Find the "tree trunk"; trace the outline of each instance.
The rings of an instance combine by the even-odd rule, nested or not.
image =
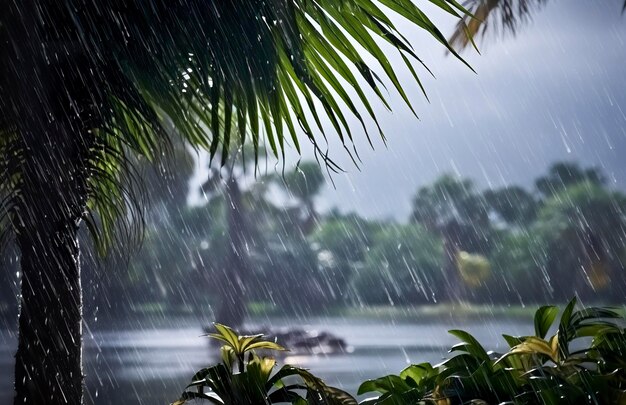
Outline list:
[[[462,281],[458,271],[457,258],[461,249],[459,237],[459,226],[455,221],[445,225],[441,231],[444,251],[443,258],[443,264],[444,286],[445,290],[444,297],[450,302],[458,303],[464,298]]]
[[[52,69],[47,70],[34,52],[18,72],[14,72],[12,91],[21,95],[16,98],[17,131],[23,155],[18,186],[20,197],[12,218],[17,244],[21,254],[20,264],[22,272],[18,347],[15,366],[15,405],[82,404],[83,396],[82,351],[82,299],[77,232],[87,204],[88,159],[94,140],[86,129],[79,112],[66,109],[66,105],[83,107],[89,112],[89,105],[71,97],[65,98],[59,93],[65,80],[74,79],[68,73],[73,63],[80,63],[69,54]]]
[[[60,122],[51,123],[34,119],[22,125],[20,134],[28,152],[22,169],[21,202],[14,221],[17,245],[21,253],[21,268],[22,274],[18,346],[15,369],[15,404],[81,404],[83,384],[82,365],[82,296],[80,279],[79,248],[77,234],[87,201],[87,178],[86,159],[89,142],[71,127]]]
[[[15,374],[16,405],[81,404],[83,387],[81,339],[81,320],[82,302],[77,234],[80,221],[86,208],[88,193],[88,162],[95,140],[91,129],[99,128],[104,116],[100,109],[105,94],[101,92],[102,78],[93,55],[86,51],[79,31],[57,29],[47,20],[53,16],[67,16],[65,3],[20,1],[6,3],[5,29],[9,36],[8,58],[0,62],[0,87],[11,103],[11,108],[3,111],[15,125],[15,146],[19,176],[15,177],[13,186],[17,196],[11,219],[21,257],[22,276],[20,305],[18,350],[16,355]]]
[[[20,128],[20,135],[27,151],[22,171],[21,202],[14,223],[17,245],[21,253],[21,268],[22,274],[18,348],[15,369],[15,405],[30,404],[81,404],[83,397],[82,352],[82,296],[80,278],[78,231],[81,219],[86,208],[88,171],[86,166],[90,142],[73,126],[61,121],[51,122],[34,118],[24,122]]]
[[[15,404],[82,404],[83,377],[82,372],[81,325],[82,297],[80,281],[79,248],[76,235],[78,227],[76,222],[67,225],[57,233],[44,229],[30,229],[18,237],[18,244],[21,250],[22,288],[19,321],[19,339],[15,370]]]
[[[247,313],[246,284],[249,280],[250,269],[246,244],[246,236],[247,228],[242,199],[242,193],[235,177],[231,173],[225,187],[228,235],[227,259],[221,273],[222,279],[220,283],[222,294],[222,300],[216,316],[216,321],[233,327],[241,326]]]

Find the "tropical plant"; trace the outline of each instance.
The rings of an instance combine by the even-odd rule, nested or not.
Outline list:
[[[276,343],[262,340],[263,335],[239,336],[229,327],[219,324],[214,324],[217,332],[207,335],[222,342],[221,353],[222,362],[214,366],[202,369],[193,376],[192,381],[186,388],[196,390],[183,392],[180,399],[171,405],[181,405],[191,399],[203,399],[215,404],[231,405],[268,404],[288,403],[298,405],[356,405],[357,401],[349,394],[339,389],[328,386],[320,379],[305,369],[287,365],[275,370],[277,362],[273,357],[259,356],[254,352],[258,350],[271,351],[281,351],[285,349]]]
[[[323,134],[320,116],[325,114],[343,142],[350,144],[353,136],[344,112],[348,111],[367,127],[363,112],[378,124],[357,73],[385,105],[378,75],[368,66],[357,47],[372,56],[404,100],[409,100],[377,39],[398,50],[411,73],[416,73],[409,58],[422,62],[379,5],[399,13],[452,51],[445,38],[425,14],[409,0],[358,0],[328,1],[288,0],[221,2],[189,0],[172,3],[159,1],[42,1],[20,2],[1,0],[0,10],[0,228],[14,235],[21,254],[22,292],[15,374],[16,404],[66,402],[79,405],[82,401],[81,328],[82,303],[77,232],[82,221],[88,226],[101,252],[121,234],[133,240],[141,233],[127,231],[140,222],[142,205],[132,185],[140,181],[132,167],[134,154],[155,162],[170,143],[164,122],[172,123],[179,135],[195,146],[207,148],[213,156],[221,148],[222,164],[227,159],[233,119],[237,127],[240,144],[249,135],[256,149],[264,138],[274,155],[281,156],[288,142],[300,151],[296,121],[321,158],[333,166],[312,127]],[[454,0],[430,0],[432,4],[458,18],[466,11]],[[352,89],[360,101],[356,104],[346,89]]]
[[[543,306],[536,311],[534,321],[536,335],[516,337],[503,335],[511,350],[504,354],[489,352],[470,334],[461,330],[450,330],[451,334],[462,340],[449,351],[455,355],[434,367],[427,363],[410,366],[399,375],[392,375],[364,382],[359,389],[359,394],[378,392],[379,396],[366,400],[361,404],[485,404],[497,403],[516,404],[560,404],[565,403],[594,404],[622,403],[626,398],[626,382],[623,356],[626,349],[626,332],[623,318],[613,310],[605,308],[583,308],[575,310],[576,302],[574,298],[563,310],[555,334],[548,338],[558,314],[558,308],[553,306]]]

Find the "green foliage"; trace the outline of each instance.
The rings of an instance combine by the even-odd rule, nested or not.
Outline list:
[[[484,194],[485,201],[491,210],[495,212],[503,221],[510,225],[521,226],[525,226],[531,223],[536,218],[538,207],[538,203],[531,193],[520,187],[516,186],[512,186],[494,190],[487,190]]]
[[[481,255],[467,253],[462,251],[457,254],[456,264],[463,281],[471,287],[477,287],[483,284],[491,275],[491,265],[488,259]]]
[[[568,282],[577,286],[587,286],[587,289],[600,291],[608,286],[608,279],[614,277],[616,282],[621,276],[623,265],[620,255],[624,248],[623,236],[626,229],[626,199],[623,194],[609,190],[591,182],[582,182],[571,186],[546,200],[540,211],[534,234],[536,238],[542,240],[547,250],[545,265],[552,276],[553,286],[556,290],[568,288],[563,284]]]
[[[602,187],[605,183],[605,179],[599,170],[595,168],[582,169],[577,163],[567,162],[559,162],[552,165],[549,169],[547,175],[536,180],[535,184],[538,191],[548,197],[556,195],[564,191],[569,187],[578,185],[583,183],[587,183]]]
[[[443,275],[440,262],[443,252],[441,243],[436,236],[432,235],[419,225],[385,225],[373,237],[371,250],[367,253],[363,266],[356,274],[354,284],[360,301],[369,304],[411,304],[429,302],[443,290]]]
[[[347,216],[329,217],[324,221],[312,236],[312,241],[316,244],[318,249],[322,251],[326,250],[332,253],[334,259],[351,263],[355,263],[363,261],[368,249],[372,244],[375,231],[377,227],[375,223],[370,222],[356,215],[349,215]]]
[[[192,377],[192,381],[186,388],[196,390],[183,392],[180,399],[171,405],[181,405],[192,399],[203,399],[215,404],[231,405],[270,404],[287,403],[297,405],[357,405],[356,400],[349,394],[339,389],[328,386],[320,379],[307,370],[289,365],[284,365],[276,371],[276,360],[271,357],[261,357],[256,354],[256,350],[273,351],[286,350],[275,343],[262,340],[263,335],[240,336],[227,326],[215,324],[217,332],[207,335],[225,344],[221,348],[222,363],[202,369]],[[234,369],[234,364],[238,364],[238,373]]]
[[[608,308],[585,308],[575,309],[576,300],[572,300],[562,312],[556,333],[548,339],[544,337],[552,328],[559,309],[551,306],[542,307],[536,312],[535,323],[536,335],[516,337],[503,335],[510,347],[508,353],[500,354],[487,352],[478,341],[467,332],[455,330],[449,332],[462,341],[449,350],[454,356],[435,366],[425,363],[408,367],[398,376],[392,375],[364,382],[359,389],[359,394],[378,392],[380,396],[366,400],[362,404],[468,404],[504,403],[511,404],[559,404],[563,403],[594,404],[622,403],[626,398],[626,380],[624,372],[624,356],[626,345],[626,332],[623,318]]]
[[[283,178],[286,189],[298,199],[307,204],[314,196],[318,195],[325,182],[324,176],[319,165],[315,162],[305,162],[300,164],[299,164],[295,171],[291,171],[285,174]]]
[[[626,398],[626,331],[623,318],[609,308],[576,308],[575,298],[563,310],[557,324],[558,307],[542,306],[535,313],[535,336],[503,336],[510,349],[504,354],[489,352],[470,334],[461,330],[449,331],[461,341],[450,349],[451,357],[436,365],[425,363],[410,365],[398,375],[390,375],[362,382],[357,395],[376,394],[362,401],[360,405],[400,405],[423,404],[445,405],[468,404],[503,404],[530,405],[539,403],[553,405],[568,403],[600,405],[625,402]],[[197,371],[187,389],[175,404],[180,405],[191,399],[205,399],[213,403],[238,405],[286,403],[297,404],[356,405],[356,400],[346,392],[328,386],[308,371],[288,365],[274,371],[277,362],[272,358],[256,356],[255,350],[284,350],[279,345],[262,340],[262,335],[239,336],[230,328],[216,323],[217,333],[208,335],[223,343],[221,364]],[[547,339],[547,334],[556,327],[554,334]],[[238,373],[233,370],[238,364]]]
[[[268,200],[267,185],[275,180],[264,177],[243,192],[242,205],[249,221],[245,236],[250,263],[245,299],[261,303],[272,312],[306,315],[346,305],[424,304],[440,300],[456,282],[465,290],[462,299],[476,303],[507,304],[541,303],[548,299],[564,301],[574,292],[587,302],[622,302],[625,282],[626,246],[622,236],[626,231],[626,198],[623,193],[595,183],[585,182],[572,184],[562,192],[545,199],[534,198],[536,214],[530,223],[514,220],[502,222],[504,215],[495,215],[496,209],[516,213],[525,212],[526,204],[518,201],[522,195],[533,196],[531,191],[520,191],[514,186],[482,193],[470,187],[471,183],[460,179],[447,178],[423,189],[430,189],[427,207],[437,207],[437,219],[454,218],[457,209],[436,196],[435,188],[460,204],[465,198],[486,203],[488,223],[446,229],[429,229],[424,225],[440,221],[423,215],[419,224],[404,225],[394,221],[370,220],[354,214],[343,215],[335,211],[319,217],[311,234],[303,233],[299,222],[302,205],[282,207]],[[218,295],[229,294],[229,300],[242,301],[229,290],[233,269],[228,263],[227,200],[222,193],[215,192],[203,207],[184,208],[168,203],[149,212],[143,251],[130,260],[130,271],[122,273],[123,264],[115,264],[102,278],[112,284],[100,301],[99,308],[108,308],[117,303],[106,296],[125,296],[134,306],[157,305],[168,310],[203,311],[210,305],[219,305]],[[452,270],[457,277],[444,277],[448,254],[443,245],[471,246],[453,252]],[[157,177],[152,188],[167,196],[168,183]],[[499,195],[497,208],[488,201],[493,192]],[[478,260],[458,261],[460,251]],[[187,284],[184,290],[175,286]],[[462,265],[471,261],[475,266]]]

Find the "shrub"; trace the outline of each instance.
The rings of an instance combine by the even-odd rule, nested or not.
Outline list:
[[[216,324],[217,333],[207,335],[223,343],[221,350],[222,363],[200,370],[192,377],[192,381],[185,389],[195,389],[195,391],[184,391],[180,399],[171,405],[181,405],[191,399],[203,399],[215,404],[231,405],[270,404],[288,403],[298,405],[317,404],[340,405],[357,405],[357,401],[349,394],[339,389],[327,385],[307,370],[289,365],[284,365],[275,372],[276,360],[269,356],[259,356],[254,352],[258,350],[271,351],[281,351],[285,349],[275,343],[262,340],[263,335],[239,336],[227,326]]]
[[[450,352],[456,354],[440,364],[433,366],[428,363],[409,366],[398,375],[392,375],[364,382],[359,389],[359,394],[376,392],[380,396],[362,401],[361,405],[400,405],[430,403],[439,405],[446,404],[565,404],[626,404],[626,335],[619,323],[624,321],[616,312],[605,308],[587,308],[574,311],[576,300],[572,300],[563,311],[556,332],[550,338],[546,337],[557,317],[558,309],[553,306],[543,306],[535,313],[535,335],[517,337],[502,335],[511,348],[507,353],[501,354],[486,351],[478,341],[468,333],[460,330],[449,331],[462,341],[451,348]]]

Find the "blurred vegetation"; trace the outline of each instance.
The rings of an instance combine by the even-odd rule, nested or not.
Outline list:
[[[83,264],[87,319],[118,319],[142,315],[201,314],[203,321],[221,318],[236,326],[246,314],[246,309],[255,314],[296,315],[367,312],[369,307],[385,312],[382,306],[411,306],[443,303],[482,306],[497,305],[512,306],[546,302],[563,302],[574,294],[586,302],[623,304],[626,286],[626,195],[611,188],[599,169],[581,167],[574,163],[556,163],[530,188],[512,185],[497,189],[479,190],[471,180],[445,175],[416,191],[411,216],[405,221],[369,219],[354,213],[344,214],[336,210],[320,213],[315,205],[326,179],[317,163],[302,162],[297,169],[283,174],[262,175],[244,170],[244,155],[231,157],[232,165],[222,171],[212,170],[202,188],[205,204],[187,206],[188,179],[193,175],[194,157],[182,144],[177,146],[174,160],[156,169],[145,168],[146,186],[154,201],[145,216],[147,228],[142,249],[132,256],[112,254],[105,263],[97,264],[86,237]],[[17,255],[9,250],[2,258],[0,312],[15,320],[18,278]],[[231,149],[233,155],[244,151]]]

